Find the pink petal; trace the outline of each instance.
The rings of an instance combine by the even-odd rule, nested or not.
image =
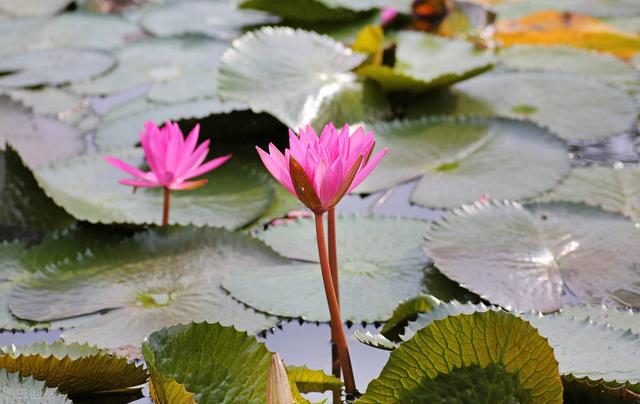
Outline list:
[[[132,166],[125,162],[121,160],[111,156],[104,156],[104,160],[111,164],[113,166],[134,176],[145,180],[148,174],[144,172],[137,168]]]
[[[267,169],[276,180],[286,189],[292,194],[297,197],[293,185],[289,172],[283,173],[278,164],[273,158],[273,157],[260,148],[256,146],[256,149],[263,163]]]
[[[194,170],[189,172],[188,175],[183,179],[188,179],[194,177],[204,174],[215,169],[224,163],[233,156],[230,154],[225,156],[214,159],[202,165]]]
[[[367,177],[378,164],[382,158],[388,150],[387,148],[383,148],[383,149],[370,159],[369,161],[356,175],[353,182],[349,188],[349,193],[353,190]]]

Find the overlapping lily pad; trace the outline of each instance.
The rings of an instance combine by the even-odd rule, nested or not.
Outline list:
[[[13,288],[10,305],[12,312],[19,317],[36,321],[57,320],[107,311],[103,314],[90,316],[83,320],[76,320],[74,328],[63,331],[62,338],[67,342],[88,342],[102,347],[115,348],[128,345],[139,346],[143,339],[154,331],[173,324],[195,321],[218,321],[253,333],[272,327],[279,320],[256,312],[237,302],[220,287],[220,282],[230,271],[247,266],[273,265],[284,261],[261,243],[246,236],[221,230],[210,229],[174,228],[167,231],[159,230],[148,231],[120,244],[93,248],[81,257],[52,264],[46,274],[28,280]]]
[[[14,404],[32,404],[35,400],[49,404],[72,404],[71,400],[67,399],[66,395],[61,394],[56,388],[48,388],[44,382],[35,380],[31,377],[22,377],[18,372],[11,373],[4,370],[0,370],[0,400]]]
[[[537,200],[544,202],[561,201],[583,203],[610,211],[621,213],[635,221],[640,221],[640,169],[635,165],[625,165],[627,166],[607,167],[599,166],[577,167],[572,170],[570,174],[560,185]]]
[[[416,178],[420,179],[411,196],[412,202],[431,207],[453,207],[476,200],[484,195],[499,199],[515,199],[531,197],[550,189],[568,173],[570,164],[565,146],[546,131],[529,123],[505,120],[477,119],[422,118],[418,119],[375,124],[369,127],[376,133],[377,145],[388,147],[389,151],[374,172],[355,191],[369,194]]]
[[[192,0],[167,3],[147,12],[142,19],[141,23],[146,30],[157,36],[169,36],[185,34],[203,34],[225,40],[233,39],[242,31],[243,27],[277,22],[277,18],[272,17],[265,13],[255,11],[238,9],[233,3],[223,0],[211,1]]]
[[[76,218],[92,222],[107,223],[133,223],[138,224],[161,223],[163,194],[161,188],[149,188],[139,189],[132,195],[132,189],[118,183],[118,179],[127,178],[127,174],[115,169],[104,161],[104,154],[91,154],[67,160],[61,163],[36,170],[36,178],[47,194],[59,205]],[[209,180],[208,184],[198,190],[173,192],[170,222],[178,224],[190,224],[232,228],[233,229],[241,227],[257,218],[270,204],[273,191],[264,174],[249,168],[232,158],[228,163],[202,177]],[[145,162],[142,150],[138,148],[115,149],[108,153],[141,168]]]
[[[386,6],[392,6],[404,11],[409,11],[411,5],[410,1],[404,0],[385,1],[377,0],[260,0],[243,0],[239,6],[243,8],[247,8],[261,10],[291,20],[312,23],[346,21],[354,19],[368,11]]]
[[[640,233],[633,223],[620,215],[577,204],[541,204],[526,209],[514,202],[494,202],[469,205],[448,213],[430,227],[426,234],[425,250],[444,274],[493,303],[518,310],[554,311],[562,307],[565,296],[589,303],[605,302],[633,307],[640,307],[640,275],[637,270],[640,260],[640,254],[635,247],[640,241]]]
[[[248,103],[254,112],[268,112],[289,127],[296,128],[314,121],[323,105],[329,102],[346,87],[354,85],[355,76],[351,71],[365,60],[365,55],[357,54],[329,37],[306,31],[287,28],[276,28],[268,27],[247,34],[233,42],[232,47],[225,52],[221,61],[218,84],[219,94],[223,99],[234,100]],[[361,104],[341,106],[346,112],[354,108],[358,111],[364,109]],[[356,114],[352,117],[356,122],[365,118]],[[357,101],[370,102],[361,97]]]
[[[343,319],[355,322],[384,320],[388,318],[398,302],[419,293],[428,262],[420,248],[421,238],[427,223],[417,220],[370,216],[341,216],[337,221],[337,243],[339,247],[340,287]],[[317,255],[313,220],[309,218],[270,227],[258,236],[276,251],[287,258],[311,262],[275,266],[271,265],[237,268],[222,284],[235,298],[261,311],[287,317],[301,317],[310,321],[329,321],[329,314],[323,290],[320,270]]]
[[[0,22],[0,55],[8,55],[28,51],[58,48],[74,48],[113,49],[141,35],[140,28],[135,24],[115,16],[97,14],[69,13],[51,18],[32,18],[11,20]]]
[[[562,403],[562,385],[558,372],[558,364],[548,343],[531,325],[519,318],[504,312],[490,312],[454,316],[435,321],[428,327],[421,330],[411,339],[393,351],[379,378],[370,383],[365,394],[358,402],[362,403],[399,402],[441,402],[447,400],[454,402],[507,402]]]
[[[463,40],[449,39],[414,31],[401,31],[397,36],[396,60],[394,67],[382,65],[366,65],[358,69],[358,73],[378,81],[385,90],[403,90],[420,91],[432,88],[446,86],[484,72],[492,67],[493,59],[492,54],[486,50],[476,49],[472,43]]]
[[[481,75],[453,86],[451,90],[429,97],[422,97],[409,107],[409,114],[413,116],[428,114],[446,114],[494,116],[529,120],[548,129],[562,138],[573,141],[591,141],[627,131],[634,128],[638,113],[638,107],[634,99],[622,90],[602,82],[566,74],[549,72],[501,72]]]

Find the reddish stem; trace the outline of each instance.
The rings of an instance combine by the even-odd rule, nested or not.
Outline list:
[[[169,221],[170,201],[171,192],[169,188],[168,187],[164,187],[164,200],[163,211],[162,226],[167,226]]]
[[[342,322],[338,303],[331,274],[324,232],[323,214],[315,214],[316,234],[319,258],[321,267],[323,282],[330,313],[332,334],[335,339],[339,354],[341,366],[344,373],[344,381],[347,395],[354,395],[356,391],[355,384],[347,342]]]
[[[336,238],[335,213],[335,208],[328,209],[328,217],[327,221],[328,225],[328,241],[329,261],[331,270],[331,274],[335,293],[338,301],[338,307],[340,308],[339,278],[338,269]],[[338,349],[335,341],[335,337],[332,332],[331,338],[332,340],[332,374],[338,378],[341,378],[341,372]]]

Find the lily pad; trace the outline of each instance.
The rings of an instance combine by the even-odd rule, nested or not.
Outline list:
[[[66,395],[61,394],[57,389],[47,387],[44,382],[36,380],[31,377],[24,377],[17,373],[11,373],[4,370],[0,370],[0,399],[5,402],[15,404],[32,404],[36,400],[41,403],[54,404],[72,404],[71,400],[67,399]]]
[[[67,345],[61,342],[56,342],[52,344],[41,343],[27,346],[0,348],[0,367],[10,372],[18,372],[24,376],[31,376],[37,380],[45,381],[48,387],[57,387],[60,392],[67,394],[95,393],[112,391],[137,386],[146,382],[147,378],[146,370],[141,366],[101,351],[97,348],[89,345],[71,344]]]
[[[55,14],[63,10],[75,0],[31,0],[27,1],[19,0],[0,0],[0,13],[23,17],[32,16],[43,16]]]
[[[248,103],[254,112],[268,112],[289,127],[296,128],[313,122],[324,103],[329,101],[344,88],[353,84],[356,76],[349,71],[362,63],[367,56],[355,53],[340,43],[326,36],[311,32],[283,27],[278,28],[268,27],[246,34],[233,42],[232,46],[222,56],[218,86],[220,98]]]
[[[597,17],[610,17],[625,16],[635,14],[640,14],[640,5],[634,0],[564,0],[560,2],[552,0],[522,0],[503,2],[495,6],[496,13],[502,18],[514,18],[528,15],[539,11],[550,10],[556,10],[590,15]]]
[[[401,31],[397,36],[396,60],[394,67],[382,65],[365,65],[357,70],[358,74],[371,78],[379,82],[385,90],[402,90],[421,91],[437,87],[443,87],[479,74],[491,68],[493,61],[492,53],[485,50],[476,49],[472,43],[462,40],[445,38],[414,31]]]
[[[375,124],[369,127],[376,133],[377,145],[389,147],[389,151],[374,172],[357,188],[356,192],[369,193],[389,188],[395,185],[420,178],[411,196],[411,201],[429,207],[454,207],[477,200],[484,194],[496,199],[517,199],[535,196],[551,188],[569,172],[570,164],[568,153],[564,144],[544,130],[529,123],[495,119],[479,119],[424,118]]]
[[[640,242],[640,233],[633,223],[622,216],[582,205],[570,204],[541,204],[526,209],[514,202],[494,202],[469,205],[446,214],[428,229],[426,235],[425,251],[444,274],[492,303],[522,311],[535,310],[550,312],[561,308],[565,298],[591,303],[609,303],[640,308],[640,274],[637,269],[640,261],[640,254],[634,246]]]
[[[85,147],[85,141],[83,135],[76,129],[53,118],[33,115],[25,108],[11,101],[6,97],[0,97],[0,125],[3,129],[0,135],[0,149],[4,149],[5,142],[11,144],[18,152],[24,161],[31,167],[41,166],[50,162],[65,158],[81,153]]]
[[[625,165],[627,166],[605,167],[599,166],[577,167],[573,169],[568,177],[557,187],[550,192],[537,199],[542,202],[561,201],[583,203],[609,211],[621,213],[635,221],[640,221],[640,169],[635,165]]]
[[[130,44],[120,49],[115,55],[118,61],[118,66],[106,75],[89,82],[73,85],[74,90],[84,94],[99,95],[112,94],[142,86],[148,86],[147,97],[153,101],[172,103],[216,96],[216,79],[218,59],[227,46],[215,41],[195,39],[149,39]]]
[[[243,0],[239,5],[240,7],[265,11],[282,17],[289,20],[311,23],[345,21],[352,20],[371,10],[385,6],[393,6],[399,9],[408,11],[411,5],[410,1],[406,0],[385,1],[381,0]]]
[[[354,338],[360,342],[366,345],[379,349],[391,351],[397,349],[399,346],[399,344],[390,340],[382,334],[374,333],[364,330],[356,330],[354,333]]]
[[[578,320],[588,319],[592,322],[599,325],[605,325],[615,330],[630,331],[635,334],[640,334],[640,313],[636,312],[631,309],[619,309],[602,305],[568,305],[563,307],[562,314],[566,317],[574,318]]]
[[[76,218],[96,223],[131,223],[138,224],[161,223],[163,194],[160,188],[149,188],[139,189],[132,195],[131,188],[119,184],[118,180],[127,176],[105,162],[102,154],[91,154],[67,160],[62,163],[36,170],[36,179],[48,195],[59,205]],[[170,223],[204,225],[237,229],[255,220],[270,204],[273,191],[264,174],[246,167],[238,161],[231,160],[226,164],[204,176],[210,182],[204,187],[194,191],[177,191],[172,193]],[[110,150],[109,154],[140,167],[144,165],[144,155],[142,150],[138,148]]]
[[[358,402],[363,404],[386,402],[441,402],[446,401],[454,403],[491,402],[561,403],[563,390],[558,370],[558,364],[548,343],[529,323],[508,313],[491,311],[445,318],[432,323],[391,353],[390,358],[378,378],[370,383],[365,394]]]
[[[420,293],[425,271],[429,261],[420,248],[422,234],[426,226],[425,222],[417,220],[370,216],[339,216],[337,223],[337,244],[339,248],[340,291],[343,319],[355,322],[384,320],[388,318],[399,301]],[[288,258],[311,262],[272,266],[265,265],[237,268],[223,282],[223,287],[229,291],[233,297],[261,311],[285,317],[301,317],[309,321],[329,321],[329,314],[322,285],[321,273],[318,261],[313,220],[308,218],[270,227],[258,236],[277,252]]]
[[[399,335],[409,322],[415,320],[418,314],[429,311],[433,308],[440,305],[443,302],[431,295],[422,294],[420,295],[406,300],[400,303],[394,310],[392,315],[385,323],[380,332],[384,336],[393,340],[397,340]]]
[[[450,92],[443,92],[436,96],[424,97],[409,107],[409,115],[437,114],[497,116],[531,121],[549,130],[564,139],[574,141],[592,141],[630,130],[635,126],[638,110],[635,100],[622,90],[598,81],[555,72],[502,72],[486,74],[454,85]]]
[[[83,13],[69,13],[51,18],[35,18],[17,19],[0,22],[0,55],[7,55],[30,51],[59,48],[113,49],[124,44],[129,40],[141,35],[140,28],[135,24],[115,16]]]
[[[145,14],[141,22],[143,27],[148,31],[157,36],[172,36],[184,34],[202,34],[225,40],[232,40],[242,31],[243,27],[277,22],[279,20],[263,12],[247,10],[240,10],[232,3],[224,0],[210,1],[194,0],[168,3],[158,6]]]
[[[248,266],[273,265],[284,261],[261,243],[243,235],[215,229],[164,229],[150,230],[120,244],[94,248],[79,258],[51,264],[47,273],[25,281],[13,289],[10,302],[11,311],[18,317],[35,321],[49,321],[103,312],[105,314],[90,316],[82,321],[78,320],[74,328],[63,331],[62,338],[67,342],[88,342],[102,347],[115,348],[128,345],[139,346],[143,339],[154,331],[173,324],[195,321],[219,321],[253,333],[272,327],[279,320],[256,312],[237,302],[220,287],[220,283],[230,270]]]
[[[10,88],[23,87],[30,87],[40,85],[56,85],[86,80],[99,75],[110,69],[116,62],[113,57],[105,53],[96,51],[73,49],[57,49],[53,50],[44,50],[4,57],[0,64],[0,87]]]

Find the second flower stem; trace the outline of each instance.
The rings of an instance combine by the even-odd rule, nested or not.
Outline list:
[[[169,217],[170,205],[171,201],[170,199],[171,195],[171,191],[168,187],[164,187],[164,198],[163,211],[162,226],[167,226],[169,221]]]
[[[328,226],[328,247],[329,261],[334,289],[338,303],[338,307],[340,308],[340,301],[339,282],[336,240],[335,212],[335,208],[330,208],[328,212],[327,222]],[[332,333],[331,337],[332,343],[332,374],[338,378],[341,378],[341,371],[339,358],[339,354],[337,348],[335,335]]]
[[[324,231],[323,214],[315,214],[316,237],[324,287],[329,308],[330,314],[332,335],[335,339],[339,354],[340,361],[344,377],[345,388],[348,395],[354,395],[356,390],[347,341],[341,317],[339,305],[332,277],[332,272],[329,261]]]

